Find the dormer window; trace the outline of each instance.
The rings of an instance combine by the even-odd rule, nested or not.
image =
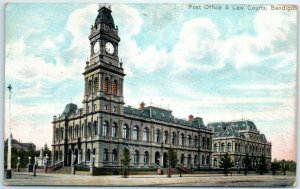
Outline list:
[[[161,114],[162,118],[163,120],[164,118],[165,117],[163,113]]]

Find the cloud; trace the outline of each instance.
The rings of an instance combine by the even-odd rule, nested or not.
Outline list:
[[[190,70],[194,70],[209,71],[223,68],[225,63],[231,63],[235,68],[240,69],[246,66],[263,65],[269,60],[279,59],[281,63],[273,67],[279,69],[281,69],[288,66],[286,65],[294,66],[296,59],[296,43],[297,39],[296,28],[296,11],[259,11],[254,18],[254,22],[253,27],[256,33],[255,34],[243,33],[225,38],[220,38],[220,30],[211,18],[197,18],[190,20],[183,24],[180,33],[180,38],[178,42],[174,47],[172,54],[174,65],[174,73]]]
[[[149,45],[144,48],[140,48],[137,44],[135,37],[139,35],[141,31],[142,26],[144,22],[140,15],[140,13],[135,9],[127,5],[119,5],[117,6],[113,6],[113,14],[115,17],[115,23],[118,24],[119,22],[119,33],[121,38],[121,42],[119,48],[119,53],[120,51],[119,57],[123,59],[124,63],[125,71],[131,73],[129,76],[134,76],[134,69],[141,70],[143,72],[150,73],[155,71],[166,66],[169,61],[169,57],[166,48],[158,48],[153,45]]]
[[[174,68],[175,72],[182,71],[189,69],[193,69],[205,71],[209,71],[215,69],[224,67],[224,61],[222,60],[221,53],[219,46],[221,45],[219,37],[220,35],[219,30],[215,24],[209,19],[205,18],[198,18],[189,21],[184,24],[181,29],[179,42],[175,45],[172,53],[172,57],[174,61]]]
[[[278,91],[287,90],[291,89],[296,90],[296,82],[292,82],[288,83],[280,83],[276,84],[264,83],[253,83],[240,85],[236,84],[231,85],[231,88],[241,90],[271,90]]]

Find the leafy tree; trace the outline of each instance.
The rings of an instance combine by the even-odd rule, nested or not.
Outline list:
[[[172,168],[176,168],[175,167],[178,162],[179,161],[177,157],[177,153],[175,152],[173,148],[169,148],[168,153],[168,160],[169,164]]]
[[[172,174],[171,172],[171,168],[175,168],[175,167],[179,160],[177,158],[177,153],[171,148],[169,148],[168,153],[168,161],[169,165],[168,172],[168,177],[170,178]]]
[[[285,160],[282,160],[280,164],[281,172],[284,174],[282,175],[286,175],[286,172],[288,168],[287,164]]]
[[[247,153],[244,160],[244,175],[247,175],[248,172],[251,168],[251,160],[249,154]]]
[[[262,173],[265,173],[267,169],[266,157],[263,155],[261,155],[258,165],[258,170],[261,176],[262,175],[264,174]]]
[[[130,155],[130,151],[126,148],[124,148],[123,152],[123,156],[121,160],[121,161],[125,168],[124,174],[124,178],[127,178],[128,176],[128,170],[127,170],[131,160]]]
[[[45,157],[47,153],[48,156],[48,159],[51,159],[51,150],[48,148],[47,143],[44,145],[44,155]]]
[[[234,162],[233,162],[227,152],[226,154],[222,156],[220,161],[219,162],[220,168],[223,168],[223,173],[226,175],[224,176],[228,176],[228,175],[230,168],[234,166]]]
[[[273,159],[275,160],[271,163],[271,167],[272,175],[275,175],[275,173],[278,169],[279,171],[280,166],[276,159]]]

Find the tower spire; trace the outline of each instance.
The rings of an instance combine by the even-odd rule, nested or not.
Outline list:
[[[99,3],[99,7],[98,11],[104,7],[110,10],[111,10],[111,5],[108,3]]]

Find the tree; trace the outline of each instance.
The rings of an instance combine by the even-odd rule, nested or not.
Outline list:
[[[220,168],[223,168],[223,173],[226,175],[224,176],[228,176],[229,170],[230,168],[234,166],[234,162],[233,162],[227,152],[226,154],[222,156],[220,161],[219,162]]]
[[[171,148],[169,148],[168,153],[168,161],[169,165],[168,172],[168,177],[171,177],[172,173],[171,175],[171,168],[175,168],[175,167],[179,160],[177,158],[177,153]]]
[[[127,178],[128,176],[128,170],[127,170],[131,160],[130,155],[130,151],[126,148],[124,148],[123,152],[123,156],[121,160],[121,161],[125,168],[124,174],[124,178]]]
[[[287,164],[285,160],[282,160],[280,164],[280,168],[282,173],[284,174],[282,175],[286,175],[286,172],[288,168]]]
[[[169,166],[170,164],[171,168],[175,168],[175,167],[179,160],[177,158],[177,153],[173,150],[175,149],[170,148],[168,151],[168,158]]]
[[[262,175],[264,174],[262,173],[265,173],[267,169],[266,157],[263,155],[261,155],[258,165],[258,170],[261,176]]]
[[[248,172],[251,168],[251,160],[249,154],[247,153],[244,160],[244,175],[247,175]]]
[[[275,160],[271,163],[271,167],[272,175],[275,175],[276,171],[279,170],[280,166],[276,159],[273,159]]]

